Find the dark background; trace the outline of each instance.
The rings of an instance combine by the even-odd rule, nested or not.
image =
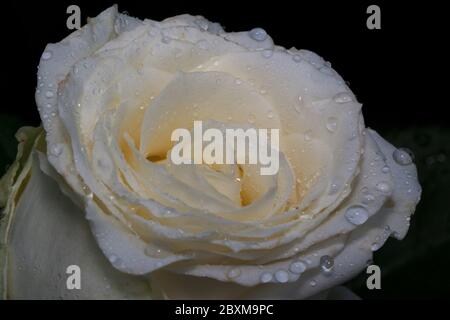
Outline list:
[[[450,146],[450,131],[447,121],[448,95],[447,64],[442,47],[448,40],[445,11],[437,2],[385,1],[362,1],[335,3],[338,1],[274,1],[270,2],[228,1],[94,1],[73,1],[2,2],[1,28],[2,46],[1,75],[2,101],[0,111],[0,175],[16,154],[15,130],[24,125],[39,125],[40,121],[34,100],[37,65],[46,43],[59,41],[72,32],[66,29],[66,7],[71,4],[80,5],[83,25],[88,16],[94,16],[114,3],[119,3],[119,11],[126,11],[133,16],[159,20],[182,13],[199,14],[212,21],[221,23],[227,31],[240,31],[260,27],[264,28],[278,45],[312,50],[332,63],[333,68],[347,81],[363,106],[365,122],[395,145],[409,148],[414,152],[420,180],[424,191],[407,236],[402,242],[391,239],[375,256],[375,261],[382,269],[382,290],[368,291],[365,286],[365,273],[348,284],[364,299],[403,298],[450,298]],[[366,29],[366,9],[372,3],[381,7],[381,30]]]

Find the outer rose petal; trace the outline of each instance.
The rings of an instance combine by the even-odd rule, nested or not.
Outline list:
[[[29,173],[30,179],[26,185],[15,210],[11,214],[11,226],[8,233],[8,272],[6,280],[6,297],[12,299],[119,299],[130,298],[135,299],[150,298],[150,291],[147,279],[120,272],[113,267],[101,252],[91,232],[83,211],[62,194],[57,184],[40,170],[37,154],[34,154],[31,167]],[[67,266],[77,264],[81,270],[81,290],[68,290],[66,286],[66,280],[69,275],[65,274]]]

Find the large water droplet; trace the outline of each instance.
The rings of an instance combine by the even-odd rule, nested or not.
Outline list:
[[[262,41],[266,40],[268,36],[265,30],[261,28],[255,28],[250,31],[249,32],[249,36],[254,40],[258,41]]]
[[[351,223],[355,225],[360,225],[366,222],[368,218],[368,212],[366,208],[362,206],[358,205],[355,205],[348,208],[347,209],[345,215],[346,219]]]
[[[304,262],[300,261],[295,261],[290,265],[289,269],[292,273],[299,274],[303,273],[306,269],[306,266]]]
[[[54,93],[50,91],[47,91],[45,94],[46,97],[48,98],[52,98],[54,95]]]
[[[413,161],[413,156],[412,152],[408,149],[404,148],[397,148],[393,153],[393,158],[395,162],[401,165],[408,165],[412,163]]]
[[[283,270],[278,270],[275,274],[275,278],[278,282],[283,283],[284,283],[288,282],[289,278],[289,275],[287,271]]]

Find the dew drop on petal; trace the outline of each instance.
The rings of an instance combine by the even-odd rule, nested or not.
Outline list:
[[[238,268],[232,268],[232,269],[228,271],[227,277],[231,279],[233,279],[239,277],[241,274],[241,270]]]
[[[265,30],[261,28],[255,28],[250,31],[249,30],[249,35],[253,40],[258,41],[262,41],[266,40],[268,36]]]
[[[320,264],[321,270],[325,273],[329,273],[333,270],[334,264],[334,258],[328,255],[325,255],[320,258]]]
[[[400,165],[408,165],[412,163],[413,161],[413,156],[412,152],[408,149],[404,148],[397,148],[393,153],[393,157],[394,161]]]
[[[161,42],[165,44],[169,44],[171,42],[171,38],[167,37],[168,36],[164,36],[161,38]]]
[[[372,251],[376,251],[380,248],[380,244],[378,242],[374,242],[373,244],[372,242],[371,249]]]
[[[306,270],[306,266],[304,262],[300,261],[295,261],[290,265],[289,269],[292,273],[296,274],[300,274],[304,272]]]
[[[62,151],[62,146],[60,144],[56,144],[52,146],[51,145],[50,151],[53,156],[57,157],[61,155]]]
[[[348,208],[347,209],[345,215],[346,219],[351,223],[355,225],[360,225],[366,222],[368,218],[368,212],[366,208],[362,206],[358,205],[355,205]]]
[[[329,117],[327,120],[326,125],[327,130],[331,132],[335,132],[337,128],[337,124],[338,122],[337,118],[333,117]]]
[[[48,98],[52,98],[54,96],[53,92],[49,91],[48,90],[45,94],[46,97]]]
[[[283,283],[284,283],[288,282],[289,278],[289,275],[287,271],[283,270],[277,270],[275,274],[275,278],[278,282]]]
[[[273,55],[273,50],[269,49],[264,50],[262,52],[262,56],[267,59],[271,58]]]
[[[338,103],[347,103],[353,100],[349,93],[345,92],[344,92],[336,94],[333,98],[333,100]]]
[[[273,277],[272,273],[268,272],[266,272],[262,274],[260,278],[260,282],[263,283],[267,283],[272,281]]]
[[[51,59],[52,55],[52,52],[50,51],[44,51],[43,55],[42,53],[42,58],[43,60],[47,60]]]
[[[296,54],[294,55],[293,55],[292,59],[294,60],[292,61],[299,62],[302,60],[302,59],[300,55]]]
[[[368,204],[372,203],[375,199],[375,197],[371,194],[365,194],[362,199],[362,201],[364,204]]]
[[[390,184],[388,182],[382,181],[376,184],[376,189],[382,193],[386,194],[390,193],[391,189]]]

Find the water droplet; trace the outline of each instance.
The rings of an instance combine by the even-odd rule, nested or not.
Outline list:
[[[271,119],[275,116],[274,115],[272,111],[268,111],[267,116],[270,120]]]
[[[299,62],[302,60],[302,59],[300,55],[296,54],[294,55],[293,55],[292,59],[294,60],[292,61]]]
[[[268,272],[266,272],[262,274],[260,278],[261,283],[267,283],[272,281],[273,277],[272,273]]]
[[[262,56],[267,59],[272,57],[273,55],[273,50],[269,49],[264,50],[262,52]]]
[[[337,118],[333,117],[329,117],[327,120],[326,125],[327,130],[331,132],[335,132],[337,128],[338,122]]]
[[[266,40],[268,36],[265,30],[261,28],[255,28],[250,31],[249,30],[249,35],[253,40],[258,41],[262,41]]]
[[[303,98],[303,97],[299,95],[297,98],[297,103],[293,106],[295,111],[299,113],[301,113],[303,105],[304,105]]]
[[[389,194],[391,190],[390,184],[387,182],[383,181],[376,184],[376,189],[382,193]]]
[[[290,265],[289,269],[292,273],[296,274],[300,274],[304,272],[306,270],[306,266],[304,262],[300,261],[295,261]]]
[[[369,204],[375,200],[375,197],[371,194],[365,194],[363,197],[362,202],[365,204]]]
[[[312,131],[310,130],[308,130],[304,132],[304,140],[306,141],[310,141],[312,138]]]
[[[384,166],[382,169],[382,172],[386,174],[390,172],[390,168],[388,166]]]
[[[347,103],[353,100],[349,93],[345,92],[344,92],[336,94],[333,98],[333,100],[338,103]]]
[[[47,91],[45,95],[47,98],[52,98],[54,95],[54,93],[50,91]]]
[[[52,52],[50,51],[44,51],[43,55],[42,53],[42,58],[43,60],[47,60],[51,59],[52,55]]]
[[[348,208],[347,209],[345,215],[346,219],[351,223],[355,225],[360,225],[366,222],[368,218],[368,212],[366,208],[362,206],[358,205],[355,205]]]
[[[315,280],[311,280],[310,282],[310,286],[315,287],[317,283]]]
[[[381,247],[379,243],[378,242],[374,242],[373,244],[372,242],[371,249],[372,251],[376,251]]]
[[[339,185],[337,183],[333,183],[330,185],[329,194],[330,195],[332,195],[339,191]]]
[[[239,277],[241,274],[241,270],[238,268],[232,268],[232,269],[228,271],[227,277],[231,279],[233,279]]]
[[[325,255],[320,258],[320,266],[323,272],[325,273],[329,273],[333,270],[334,264],[334,258],[328,255]]]
[[[287,271],[283,270],[277,270],[275,274],[275,278],[278,282],[283,283],[284,283],[288,282],[289,278],[289,275]]]
[[[408,165],[412,163],[413,161],[413,155],[411,151],[409,149],[405,148],[397,148],[393,153],[393,157],[394,161],[400,165]]]

